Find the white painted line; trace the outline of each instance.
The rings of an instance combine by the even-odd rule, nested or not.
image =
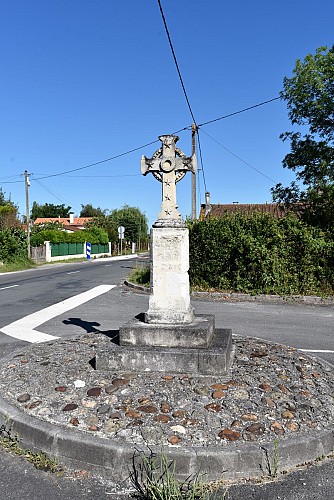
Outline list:
[[[10,285],[12,286],[1,287],[0,290],[3,290],[15,287],[17,287],[20,285]]]
[[[80,273],[79,269],[78,271],[75,271],[69,272],[66,274],[71,274]]]
[[[38,326],[63,313],[78,306],[98,296],[107,292],[116,287],[116,285],[99,285],[99,286],[53,305],[24,317],[0,329],[0,331],[7,335],[27,342],[36,343],[44,342],[59,338],[55,336],[43,333],[35,330]]]
[[[304,349],[298,349],[299,351],[313,353],[334,353],[334,350],[320,350],[322,349],[318,350]]]

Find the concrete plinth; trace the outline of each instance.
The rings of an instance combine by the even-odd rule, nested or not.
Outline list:
[[[137,345],[135,346],[118,346],[112,343],[109,348],[102,348],[97,351],[96,356],[96,370],[146,372],[150,371],[159,372],[182,373],[188,373],[200,375],[226,375],[232,363],[233,352],[232,349],[232,337],[231,330],[227,329],[216,329],[209,347],[196,348],[190,347],[153,347]]]
[[[195,315],[191,323],[178,325],[153,323],[145,323],[145,314],[141,314],[121,327],[119,331],[120,345],[125,346],[139,346],[162,347],[200,347],[205,348],[211,346],[215,328],[213,315]]]
[[[149,301],[149,308],[144,319],[147,323],[162,324],[171,324],[171,325],[192,323],[193,319],[193,309],[190,304],[189,283],[188,268],[189,270],[189,235],[188,229],[182,221],[175,221],[171,220],[163,221],[159,220],[152,228],[151,233],[151,293]]]

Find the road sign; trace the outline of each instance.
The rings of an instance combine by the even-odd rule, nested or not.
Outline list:
[[[123,226],[119,226],[118,229],[118,231],[119,239],[123,239],[124,238],[124,234],[125,228]]]
[[[89,259],[90,259],[91,255],[91,243],[87,242],[86,243],[86,258]]]

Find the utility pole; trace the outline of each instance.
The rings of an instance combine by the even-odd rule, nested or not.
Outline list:
[[[195,171],[192,175],[192,186],[191,193],[192,207],[191,216],[192,220],[196,220],[196,173]],[[195,154],[196,150],[196,143],[195,141],[196,137],[197,127],[195,123],[192,123],[192,155]]]
[[[26,169],[24,172],[25,183],[25,187],[26,207],[26,215],[27,235],[27,250],[28,258],[32,257],[31,256],[30,239],[30,221],[29,200],[29,196],[28,189],[30,185],[29,176],[29,175]]]

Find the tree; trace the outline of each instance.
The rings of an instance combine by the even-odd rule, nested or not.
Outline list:
[[[64,203],[60,205],[49,204],[47,203],[40,205],[34,200],[32,207],[31,214],[31,220],[35,220],[38,218],[45,218],[68,217],[71,210],[70,206],[65,207]]]
[[[8,228],[15,227],[19,226],[19,221],[17,215],[18,210],[14,203],[9,199],[11,198],[6,198],[5,194],[0,187],[0,231]]]
[[[82,209],[81,207],[80,217],[99,217],[105,215],[106,215],[107,209],[103,210],[99,207],[95,208],[91,205],[93,204],[88,204],[84,205],[81,205]]]
[[[107,232],[108,236],[108,241],[115,243],[118,239],[117,227],[115,221],[112,220],[111,217],[104,214],[101,214],[101,215],[94,217],[94,219],[85,224],[85,227],[89,229],[92,227],[97,227],[102,229]]]
[[[148,236],[148,223],[146,215],[140,211],[140,209],[136,207],[132,207],[128,205],[124,205],[121,209],[113,209],[109,217],[114,222],[117,227],[122,226],[125,228],[124,234],[124,238],[126,241],[135,242],[146,241]]]
[[[283,167],[295,171],[296,179],[287,187],[283,187],[281,183],[272,188],[273,200],[289,205],[294,204],[304,220],[313,225],[318,226],[326,230],[332,228],[334,219],[334,45],[331,49],[324,47],[317,48],[315,55],[308,54],[303,61],[297,59],[292,78],[284,78],[284,88],[281,93],[281,98],[286,101],[291,124],[301,126],[307,130],[305,134],[299,131],[295,132],[286,132],[281,135],[283,141],[290,140],[291,151],[283,158]]]

